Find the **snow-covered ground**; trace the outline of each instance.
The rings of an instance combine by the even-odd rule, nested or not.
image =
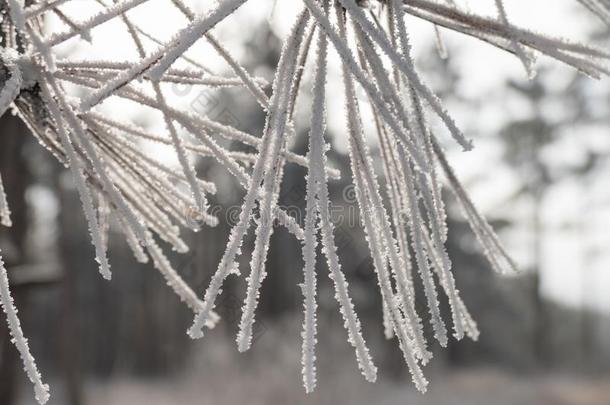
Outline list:
[[[237,370],[236,366],[229,374],[225,369],[214,377],[209,373],[204,377],[197,374],[174,380],[139,380],[123,378],[102,383],[90,382],[86,394],[88,405],[161,405],[179,404],[216,405],[334,404],[367,405],[371,404],[384,405],[406,404],[413,405],[608,405],[610,401],[610,376],[585,379],[580,376],[569,375],[519,376],[496,369],[475,369],[451,371],[436,377],[428,393],[422,396],[407,383],[403,385],[382,382],[371,384],[350,378],[345,378],[338,373],[331,378],[325,378],[317,392],[306,397],[297,380],[290,380],[286,376],[297,377],[296,373],[279,370],[263,373],[258,370]],[[65,404],[60,392],[50,404]],[[24,401],[22,405],[28,405],[33,402]]]
[[[198,352],[191,357],[191,363],[182,372],[172,372],[163,377],[152,379],[141,379],[119,373],[107,380],[88,380],[84,390],[87,405],[312,405],[316,404],[333,405],[395,405],[610,405],[610,375],[582,375],[575,372],[558,372],[521,374],[491,366],[465,369],[448,369],[443,367],[443,359],[435,357],[425,371],[430,383],[428,392],[424,395],[416,391],[407,374],[398,379],[390,377],[380,361],[388,356],[372,338],[372,351],[381,369],[376,384],[367,383],[359,374],[351,347],[347,344],[339,323],[322,319],[319,340],[318,365],[319,378],[316,392],[306,396],[301,382],[299,329],[301,320],[299,315],[281,324],[267,325],[254,343],[251,353],[238,354],[233,340],[222,328],[213,331],[198,344]],[[51,381],[53,388],[50,405],[70,405],[64,398],[62,381]],[[20,405],[34,405],[30,387],[24,382]]]

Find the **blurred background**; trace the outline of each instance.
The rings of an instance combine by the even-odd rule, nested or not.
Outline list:
[[[329,140],[334,146],[328,157],[345,178],[331,183],[331,198],[344,214],[336,229],[339,253],[364,330],[380,372],[377,384],[366,383],[360,376],[339,315],[324,261],[318,265],[319,299],[318,389],[305,396],[300,373],[300,335],[302,320],[302,262],[299,244],[281,227],[274,233],[255,331],[255,344],[247,354],[238,354],[234,341],[246,287],[243,279],[230,278],[217,307],[223,321],[201,341],[190,341],[185,332],[193,317],[166,286],[156,270],[136,262],[120,236],[111,234],[109,247],[114,279],[108,283],[99,278],[87,229],[72,178],[34,139],[16,118],[8,114],[0,119],[0,169],[13,215],[13,229],[0,228],[0,243],[25,331],[43,374],[52,386],[52,405],[143,404],[381,404],[610,405],[610,256],[608,230],[610,220],[610,80],[594,81],[564,67],[541,60],[537,77],[528,81],[516,58],[469,39],[442,30],[449,58],[439,58],[432,27],[413,19],[418,67],[477,146],[466,155],[447,143],[453,165],[482,211],[486,214],[523,270],[518,276],[495,276],[451,198],[447,195],[450,228],[448,246],[458,286],[482,333],[478,342],[452,341],[447,349],[433,346],[435,357],[424,371],[431,383],[426,396],[415,391],[395,342],[384,339],[380,300],[350,184],[341,106],[330,107]],[[202,294],[223,252],[223,248],[242,197],[232,179],[208,160],[198,162],[198,176],[215,181],[221,190],[213,202],[227,217],[218,227],[184,235],[193,251],[185,255],[171,255],[172,263],[195,291]],[[253,73],[271,80],[284,34],[294,12],[282,1],[273,10],[270,4],[240,11],[241,24],[219,26],[218,34]],[[572,1],[557,1],[552,10],[541,0],[522,5],[506,4],[516,24],[606,46],[610,37],[603,25]],[[241,91],[209,91],[198,88],[172,88],[174,101],[243,130],[259,133],[264,123],[264,113]],[[34,400],[3,320],[0,324],[0,405],[33,405]],[[280,202],[298,212],[304,208],[305,174],[301,167],[288,166]],[[106,57],[113,33],[111,26],[96,45],[71,42],[60,49],[62,56],[77,58],[92,50]],[[160,129],[159,116],[106,106],[152,130]],[[164,13],[165,23],[158,30],[169,35],[184,22]],[[306,153],[306,124],[292,149],[301,154]],[[493,2],[470,1],[474,8],[493,12]],[[78,18],[82,4],[65,10]],[[253,247],[250,239],[244,248],[246,258]],[[299,118],[307,124],[306,107]]]

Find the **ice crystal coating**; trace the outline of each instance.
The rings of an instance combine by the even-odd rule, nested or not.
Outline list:
[[[446,346],[450,327],[456,340],[466,336],[476,340],[479,332],[457,288],[445,245],[448,231],[441,187],[446,186],[454,195],[492,267],[500,272],[514,271],[516,267],[489,224],[478,211],[452,169],[438,138],[447,136],[433,131],[426,121],[429,114],[438,117],[451,137],[466,151],[473,147],[441,101],[420,76],[413,59],[406,15],[433,23],[441,57],[448,56],[438,27],[468,35],[516,55],[531,78],[535,73],[534,58],[540,53],[571,66],[594,78],[608,74],[609,51],[544,35],[513,25],[502,0],[495,0],[497,17],[476,15],[454,1],[410,0],[306,0],[293,6],[301,9],[284,43],[269,94],[266,81],[250,74],[211,31],[230,17],[249,0],[220,0],[204,14],[194,13],[183,0],[166,0],[189,21],[168,40],[160,40],[142,28],[127,12],[137,7],[148,7],[151,0],[96,1],[101,8],[82,21],[63,12],[60,7],[77,0],[9,0],[1,4],[0,115],[12,108],[42,145],[72,172],[103,278],[112,277],[107,256],[109,218],[113,218],[139,263],[151,261],[168,285],[194,313],[194,321],[187,333],[194,338],[203,336],[203,327],[213,327],[219,317],[213,310],[228,275],[238,274],[244,236],[253,228],[255,237],[237,343],[240,352],[250,348],[271,237],[277,224],[285,227],[302,243],[304,311],[302,357],[304,390],[312,392],[316,385],[317,244],[327,262],[349,343],[354,347],[358,365],[365,379],[375,381],[377,370],[368,349],[340,261],[329,206],[328,183],[342,175],[327,163],[326,117],[329,51],[334,50],[339,57],[351,173],[355,194],[382,301],[383,322],[386,338],[395,337],[417,388],[423,392],[428,384],[421,369],[431,358],[423,327],[429,322],[437,341]],[[245,193],[237,223],[232,227],[223,256],[201,300],[186,283],[164,255],[161,240],[180,253],[190,249],[181,238],[180,229],[217,225],[218,219],[209,212],[208,196],[217,192],[215,183],[198,178],[193,164],[199,156],[211,157],[233,177]],[[267,114],[263,134],[252,134],[168,103],[164,88],[169,84],[193,85],[205,88],[242,87]],[[120,21],[138,51],[131,60],[59,59],[54,48],[68,40],[96,41],[96,27],[113,20]],[[10,294],[6,269],[0,259],[0,296],[11,332],[40,404],[49,397],[22,332]],[[307,168],[306,213],[303,226],[281,207],[278,200],[287,163]],[[156,111],[164,117],[165,133],[153,133],[95,108],[112,96]],[[295,111],[306,63],[314,70],[307,157],[288,150],[288,140],[295,135]],[[232,70],[229,76],[217,75],[203,64],[184,54],[197,41],[207,41]],[[372,108],[385,182],[378,181],[360,112],[365,102]],[[179,164],[174,168],[137,146],[140,140],[171,146]],[[610,7],[607,0],[576,0],[609,25]],[[428,312],[420,315],[415,306],[414,274],[422,279]],[[11,226],[10,212],[0,176],[0,225]],[[54,12],[64,24],[56,33],[42,30],[44,16]],[[444,323],[439,306],[439,293],[446,295],[451,311],[451,326]],[[67,85],[80,87],[87,94],[81,101],[70,97]],[[248,147],[249,152],[233,150],[220,139]],[[364,89],[365,101],[356,98],[357,85]]]

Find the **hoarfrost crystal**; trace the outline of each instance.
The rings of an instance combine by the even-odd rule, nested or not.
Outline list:
[[[71,171],[78,191],[102,277],[111,279],[110,265],[107,256],[109,218],[113,218],[138,262],[151,262],[174,293],[193,311],[194,321],[187,333],[194,338],[202,337],[204,327],[212,328],[219,318],[214,309],[227,277],[238,274],[244,236],[252,229],[255,237],[237,343],[240,352],[251,348],[260,291],[267,274],[266,261],[275,225],[285,226],[303,245],[303,383],[308,394],[316,388],[317,296],[317,248],[320,243],[349,342],[354,347],[357,364],[366,380],[375,381],[377,374],[340,261],[329,205],[329,183],[342,175],[327,162],[326,125],[327,83],[331,75],[329,51],[339,55],[351,176],[382,302],[383,323],[386,337],[395,337],[416,387],[424,392],[428,384],[421,369],[431,358],[423,327],[429,324],[437,341],[446,346],[451,328],[455,338],[478,338],[477,326],[459,294],[445,245],[448,231],[441,187],[445,186],[453,193],[492,267],[503,274],[517,268],[487,221],[483,218],[455,174],[442,147],[441,137],[452,138],[466,151],[473,147],[438,97],[424,81],[413,60],[406,16],[418,18],[433,24],[441,56],[447,57],[439,29],[451,30],[476,38],[518,56],[529,76],[534,76],[534,55],[544,54],[595,78],[610,74],[606,65],[610,51],[544,35],[512,25],[503,0],[495,0],[496,18],[471,13],[455,1],[407,0],[360,1],[354,0],[304,0],[293,5],[301,10],[284,42],[271,90],[264,79],[251,75],[211,31],[227,20],[249,0],[219,0],[206,14],[197,14],[182,0],[165,0],[189,21],[168,40],[161,40],[145,30],[129,12],[135,8],[152,7],[153,0],[96,1],[101,8],[82,21],[59,8],[76,0],[35,1],[9,0],[1,4],[0,115],[12,108],[46,149]],[[161,241],[182,254],[191,248],[181,239],[181,229],[216,225],[219,221],[209,210],[208,197],[216,192],[215,183],[198,178],[193,164],[199,156],[213,158],[246,191],[237,223],[231,229],[223,255],[202,298],[186,284],[165,255]],[[236,87],[245,90],[267,114],[263,134],[254,134],[168,103],[164,87],[177,84],[209,88]],[[138,52],[135,60],[60,59],[55,47],[69,40],[96,42],[97,27],[115,19],[130,36]],[[0,297],[11,332],[38,401],[44,404],[49,396],[24,337],[10,293],[7,271],[0,259]],[[307,168],[306,214],[303,226],[279,205],[285,167],[291,163]],[[308,155],[302,156],[288,149],[290,138],[295,136],[295,112],[307,63],[314,68]],[[109,116],[95,106],[116,97],[162,114],[166,133],[152,133],[128,121]],[[208,66],[184,54],[199,40],[207,41],[232,70],[229,76],[215,74]],[[172,167],[138,146],[140,140],[171,146],[179,165]],[[367,143],[368,135],[378,137],[385,182],[379,181]],[[609,25],[610,7],[606,0],[576,0]],[[415,273],[422,281],[428,310],[420,314],[415,307]],[[0,225],[12,225],[4,186],[0,176]],[[365,133],[360,112],[365,102],[373,112],[375,128],[372,135]],[[56,13],[64,24],[56,33],[41,29],[47,13]],[[445,324],[439,305],[439,294],[445,294],[451,310],[451,325]],[[426,116],[435,115],[448,131],[433,131]],[[69,95],[71,86],[80,87],[86,94],[79,102]],[[357,85],[364,90],[365,101],[356,98]],[[232,149],[222,139],[249,148]]]

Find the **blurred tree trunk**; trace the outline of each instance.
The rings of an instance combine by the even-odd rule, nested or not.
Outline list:
[[[543,368],[549,366],[549,359],[551,356],[552,343],[550,340],[551,333],[547,333],[547,329],[551,326],[548,318],[542,291],[542,271],[544,256],[543,250],[544,228],[542,216],[543,204],[543,199],[546,192],[546,185],[540,184],[532,188],[533,202],[533,216],[532,220],[533,236],[533,267],[534,271],[533,286],[533,306],[534,322],[533,326],[534,352],[536,363]],[[533,153],[534,163],[538,171],[538,178],[542,178],[545,170],[538,153]]]
[[[599,358],[595,354],[600,352],[597,343],[597,338],[599,323],[599,316],[596,312],[598,303],[598,285],[599,281],[596,276],[595,269],[595,250],[587,244],[583,242],[584,260],[584,264],[580,278],[581,282],[581,339],[582,361],[583,367],[592,366],[596,368],[601,364]],[[582,241],[586,241],[587,222],[587,218],[583,216],[579,225],[579,233]]]
[[[33,162],[36,161],[39,168],[44,166],[44,162],[37,161],[41,157],[29,155],[27,149],[31,139],[28,128],[16,117],[6,113],[0,120],[0,170],[12,215],[13,226],[9,229],[0,229],[0,245],[11,283],[11,288],[22,322],[27,326],[29,295],[35,287],[47,286],[61,280],[62,296],[59,336],[60,367],[66,387],[66,404],[75,405],[82,405],[82,386],[78,364],[78,335],[74,323],[74,284],[70,271],[49,275],[48,267],[54,265],[50,259],[40,267],[31,264],[35,258],[28,254],[26,237],[31,224],[26,199],[26,191],[39,176]],[[22,380],[21,363],[18,353],[10,339],[5,321],[3,318],[0,322],[0,405],[13,405],[18,397],[18,388]],[[50,175],[44,174],[56,183],[59,173],[57,169]],[[30,330],[25,330],[26,336],[32,333],[40,335],[42,329]],[[17,268],[24,270],[27,277],[19,276]],[[50,339],[42,345],[50,345],[54,339]],[[41,271],[26,271],[33,268]],[[48,185],[55,187],[57,183]],[[52,351],[54,348],[46,347]]]
[[[25,198],[25,192],[31,180],[24,157],[25,134],[27,130],[19,120],[10,114],[5,114],[0,120],[0,170],[12,215],[13,226],[9,229],[0,228],[0,246],[9,276],[11,279],[11,268],[23,264],[25,252],[25,239],[28,226],[27,209]],[[0,360],[0,404],[5,405],[13,404],[17,395],[18,380],[17,376],[20,369],[20,362],[18,354],[11,341],[4,317],[0,324],[1,355]],[[26,302],[22,299],[24,292],[23,287],[13,286],[12,293],[22,318],[27,312]]]
[[[60,200],[59,223],[59,245],[60,259],[64,270],[62,274],[62,294],[60,326],[59,330],[60,340],[59,352],[65,381],[66,401],[71,405],[80,405],[84,403],[82,385],[81,339],[81,332],[78,323],[75,268],[69,265],[70,261],[71,248],[70,244],[66,239],[66,231],[71,228],[66,227],[66,217],[72,215],[72,211],[64,209],[64,199],[60,183],[60,172],[57,165],[52,178]]]

